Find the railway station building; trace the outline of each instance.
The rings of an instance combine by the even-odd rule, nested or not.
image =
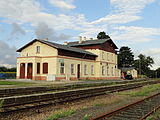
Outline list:
[[[88,79],[92,80],[105,79],[120,79],[121,77],[121,71],[122,70],[118,69],[117,62],[117,56],[116,49],[119,49],[118,48],[112,40],[111,38],[103,39],[98,39],[92,40],[94,39],[86,40],[87,39],[82,40],[82,37],[80,37],[79,41],[71,42],[66,42],[63,44],[59,44],[46,40],[35,39],[17,50],[20,54],[20,55],[17,59],[17,78],[20,79],[44,80],[50,81],[59,80],[69,80]]]

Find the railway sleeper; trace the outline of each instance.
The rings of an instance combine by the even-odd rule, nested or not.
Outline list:
[[[123,118],[129,118],[127,119],[133,118],[137,120],[138,120],[139,116],[127,115],[129,114],[125,115],[127,114],[119,114],[115,115],[116,117]]]

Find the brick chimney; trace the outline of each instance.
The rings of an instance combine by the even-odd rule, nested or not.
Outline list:
[[[82,36],[79,36],[79,43],[82,43]]]

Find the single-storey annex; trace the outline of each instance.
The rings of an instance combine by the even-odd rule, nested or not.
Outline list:
[[[67,42],[64,44],[59,44],[46,40],[35,39],[27,44],[21,48],[16,51],[20,53],[20,57],[17,57],[17,78],[20,79],[44,80],[48,80],[48,81],[65,79],[67,80],[90,79],[119,79],[121,76],[121,71],[118,69],[117,64],[117,56],[116,51],[117,47],[114,43],[110,38],[106,39],[86,40],[79,39],[81,40],[74,42]]]
[[[137,78],[138,77],[137,74],[137,70],[133,67],[122,67],[124,68],[120,68],[122,76],[123,77],[125,78],[126,75],[131,74],[133,78]]]

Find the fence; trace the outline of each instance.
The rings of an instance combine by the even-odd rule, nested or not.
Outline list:
[[[16,77],[16,72],[0,72],[0,79],[15,79]]]

